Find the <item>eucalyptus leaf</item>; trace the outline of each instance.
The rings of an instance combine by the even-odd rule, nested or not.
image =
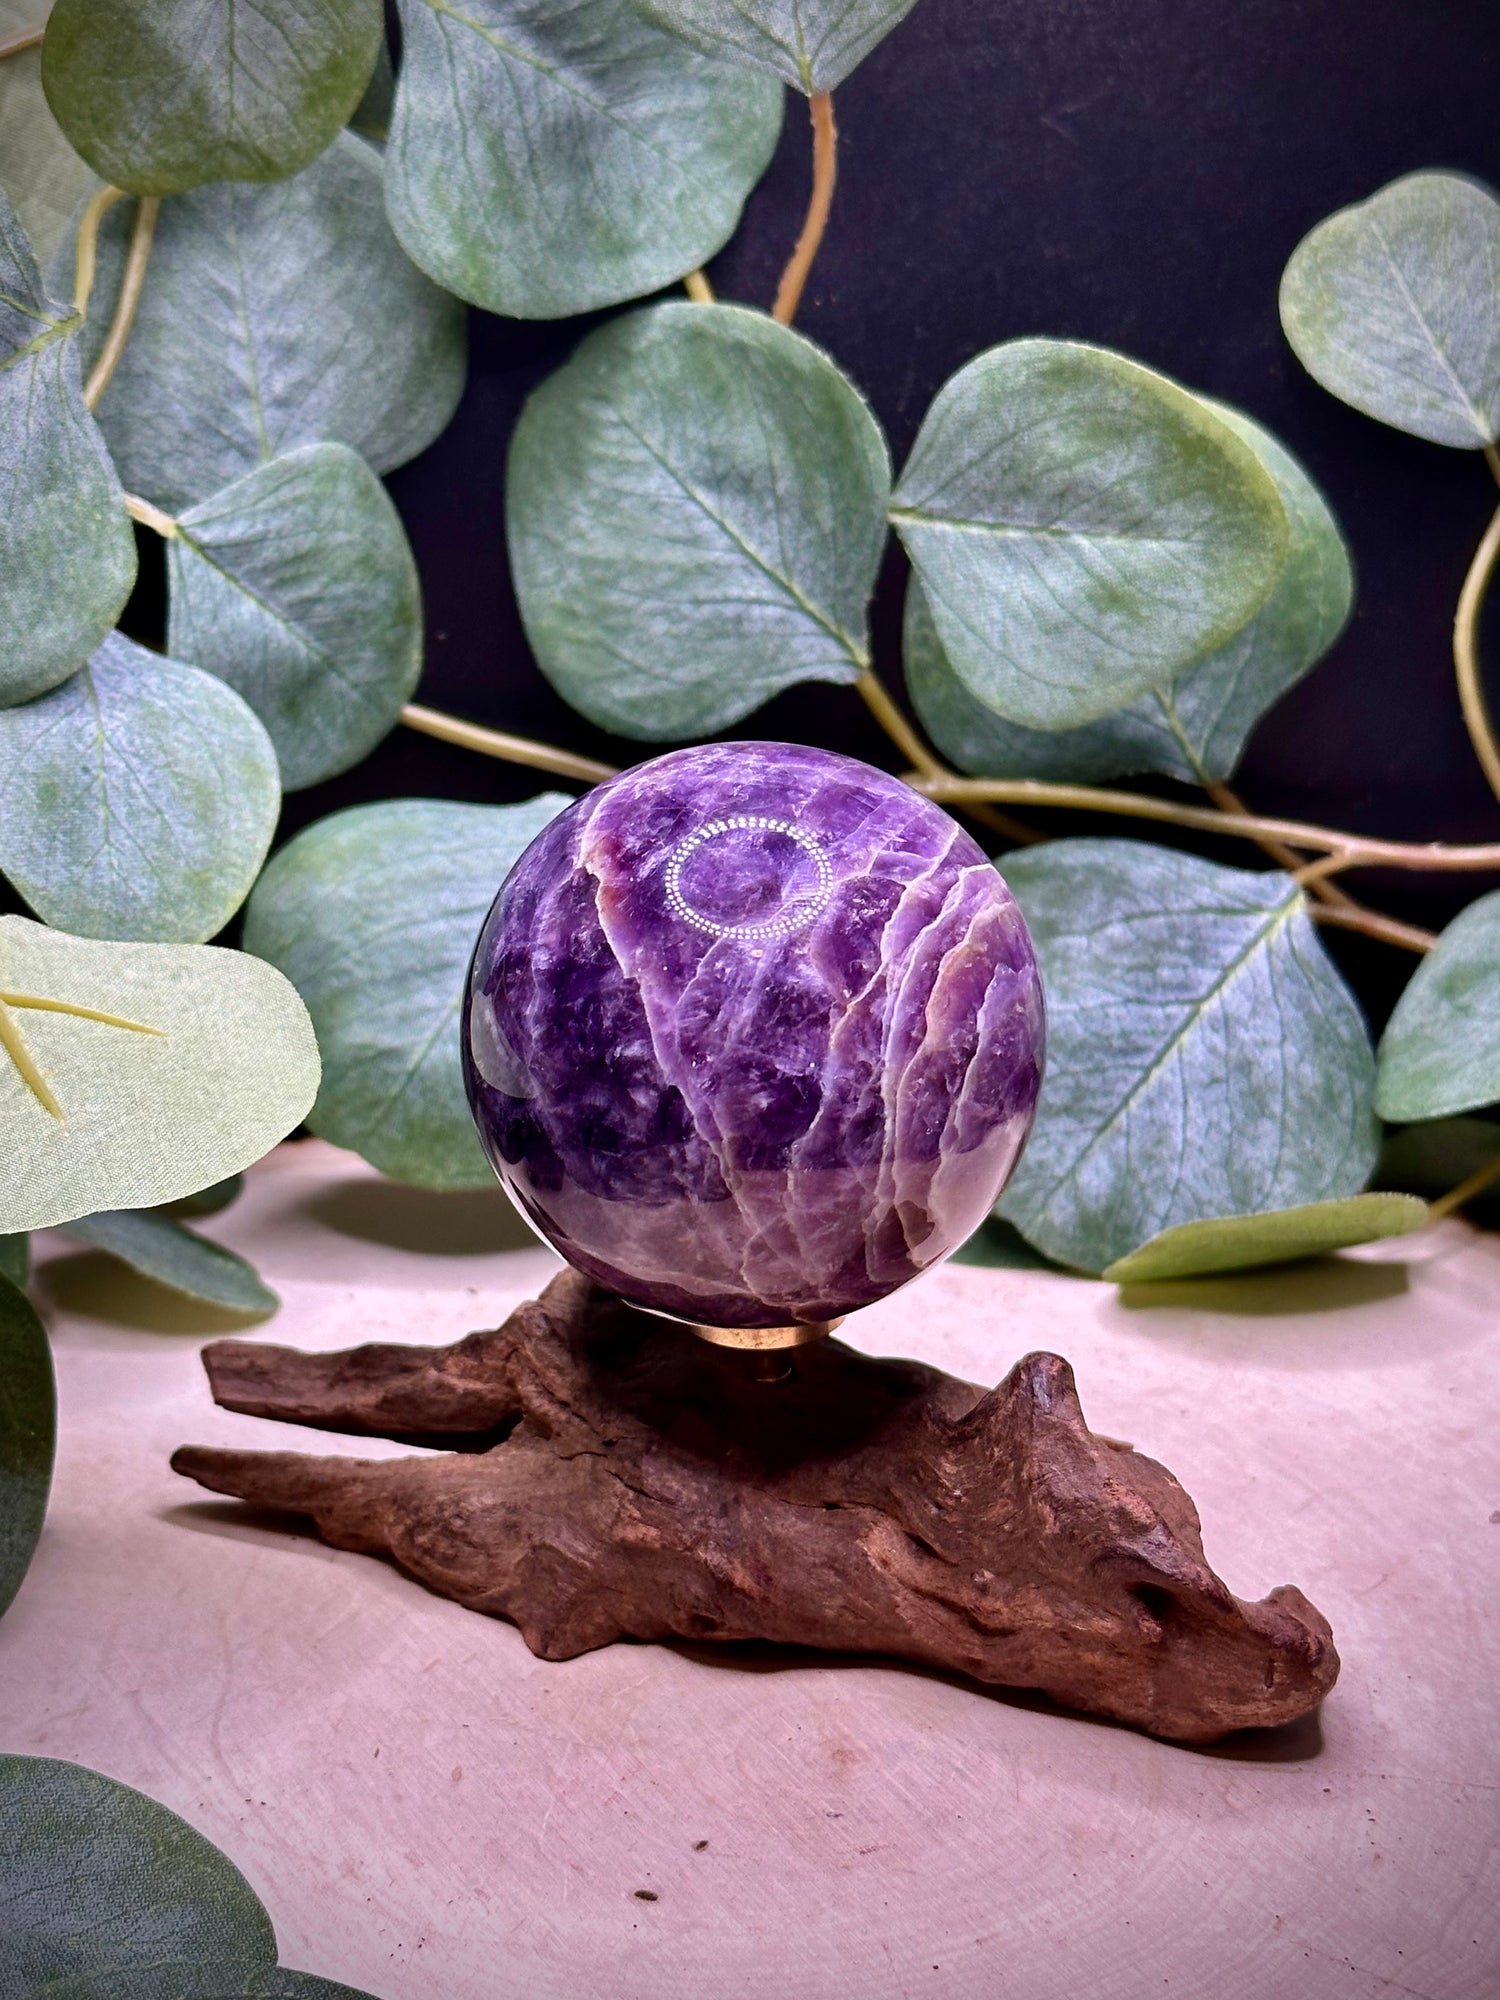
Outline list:
[[[1425,439],[1456,447],[1479,448],[1500,438],[1500,201],[1485,184],[1457,173],[1427,171],[1407,175],[1318,224],[1295,249],[1281,280],[1280,309],[1284,332],[1303,366],[1329,391],[1368,415]]]
[[[324,444],[301,447],[258,468],[180,516],[169,546],[169,650],[229,682],[260,716],[275,747],[284,788],[296,789],[350,768],[393,728],[420,675],[423,637],[420,578],[398,514],[378,478],[349,446]]]
[[[296,172],[327,146],[358,104],[371,75],[383,33],[382,0],[56,0],[43,49],[42,77],[52,110],[76,150],[107,182],[141,195],[168,195],[214,180],[274,181]]]
[[[76,338],[80,316],[47,298],[30,246],[4,194],[0,192],[0,707],[46,692],[78,669],[110,631],[135,579],[135,540],[117,477],[97,426],[83,403]]]
[[[147,284],[119,367],[97,406],[99,421],[127,488],[170,512],[204,499],[267,459],[315,442],[347,443],[382,473],[411,460],[447,426],[463,389],[466,361],[466,312],[413,265],[394,237],[385,213],[380,155],[363,140],[345,132],[305,171],[272,187],[214,184],[164,203],[158,218]],[[136,204],[122,201],[106,212],[101,225],[92,307],[82,346],[85,368],[97,357],[119,293]],[[54,266],[53,283],[73,291],[71,244]]]
[[[615,320],[597,331],[529,398],[513,439],[507,481],[507,522],[513,577],[527,633],[543,672],[568,702],[592,720],[625,736],[658,740],[706,735],[737,721],[778,691],[803,680],[854,681],[868,660],[868,604],[881,554],[890,473],[884,440],[868,405],[821,349],[760,314],[736,307],[672,303]]]
[[[194,1959],[125,1970],[114,1968],[50,1984],[36,1993],[33,2000],[373,2000],[373,1996],[351,1987],[304,1973],[236,1961]]]
[[[950,1263],[988,1268],[1003,1268],[1029,1270],[1046,1270],[1054,1268],[1048,1259],[1028,1242],[1013,1225],[997,1215],[990,1215],[980,1226],[951,1256]]]
[[[768,71],[807,95],[834,90],[911,10],[916,0],[637,0],[643,13],[709,54]]]
[[[280,807],[276,753],[262,724],[239,696],[210,674],[159,656],[114,632],[80,672],[47,695],[0,712],[0,869],[45,921],[84,936],[200,943],[221,929],[249,892],[270,845]]]
[[[1386,1134],[1373,1185],[1384,1191],[1403,1191],[1432,1200],[1447,1194],[1500,1157],[1500,1123],[1479,1117],[1463,1116],[1421,1122]],[[1500,1184],[1491,1183],[1464,1204],[1464,1214],[1473,1221],[1489,1228],[1500,1224]]]
[[[69,1236],[110,1254],[140,1274],[185,1295],[247,1315],[263,1317],[275,1312],[281,1302],[248,1262],[235,1253],[183,1227],[181,1223],[155,1210],[106,1211],[71,1221],[64,1228]]]
[[[209,1185],[168,1205],[166,1212],[179,1217],[199,1217],[219,1213],[237,1200],[244,1190],[244,1173],[236,1173]]]
[[[0,1235],[0,1277],[6,1278],[18,1289],[24,1289],[28,1281],[30,1266],[30,1238],[26,1233]]]
[[[1383,1118],[1402,1123],[1437,1118],[1500,1101],[1500,893],[1498,889],[1474,901],[1448,926],[1432,949],[1419,963],[1393,1011],[1379,1045],[1375,1106]]]
[[[9,1276],[0,1274],[0,1616],[9,1607],[29,1567],[43,1524],[52,1474],[56,1425],[55,1391],[50,1350],[45,1330],[33,1308]]]
[[[349,120],[350,129],[374,143],[383,145],[387,139],[394,108],[395,88],[395,74],[387,42],[382,39],[373,71],[364,93]]]
[[[393,1178],[438,1188],[489,1187],[494,1179],[474,1132],[460,1068],[459,1009],[475,939],[500,884],[523,849],[569,799],[548,793],[521,805],[488,807],[418,799],[383,802],[343,811],[308,828],[273,858],[247,904],[244,947],[280,968],[302,993],[316,1026],[325,1064],[323,1085],[307,1123],[316,1134],[356,1151]]]
[[[546,0],[400,0],[403,52],[387,155],[387,197],[394,230],[417,263],[447,289],[489,310],[521,318],[558,318],[648,294],[706,262],[732,235],[746,197],[769,163],[780,129],[782,93],[768,78],[746,77],[701,56],[644,19],[627,0],[576,0],[565,8]]]
[[[1260,717],[1327,652],[1345,626],[1354,598],[1350,557],[1328,503],[1301,466],[1270,433],[1235,409],[1201,399],[1244,439],[1276,482],[1291,525],[1291,542],[1279,579],[1268,602],[1238,633],[1178,678],[1112,714],[1073,730],[1031,730],[998,715],[968,690],[947,661],[918,581],[907,589],[904,643],[907,682],[914,706],[931,740],[963,771],[1000,778],[1029,777],[1062,782],[1091,782],[1150,770],[1191,783],[1230,778]]]
[[[1119,355],[1082,342],[1016,339],[978,356],[939,390],[897,486],[891,514],[922,583],[944,651],[968,692],[997,712],[1032,729],[1058,730],[1093,721],[1176,677],[1235,635],[1268,602],[1288,554],[1291,528],[1275,481],[1235,428],[1180,386]]]
[[[10,199],[40,263],[45,266],[67,230],[74,207],[99,185],[97,177],[72,149],[48,107],[41,81],[41,51],[39,46],[18,51],[0,60],[0,186]],[[51,0],[0,0],[0,39],[44,23],[50,10]]]
[[[72,937],[17,916],[0,917],[0,1231],[17,1231],[62,1224],[105,1208],[156,1206],[178,1199],[252,1163],[302,1121],[316,1094],[320,1066],[311,1025],[295,990],[270,967],[242,952],[207,946],[101,942]]]
[[[1053,842],[1006,857],[1005,874],[1026,915],[1045,979],[1050,1056],[1036,1126],[1000,1210],[1047,1256],[1098,1272],[1173,1225],[1343,1198],[1361,1191],[1375,1162],[1379,1134],[1373,1110],[1373,1056],[1360,1011],[1317,940],[1302,892],[1284,873],[1231,870],[1186,854],[1129,841],[1082,839]]]
[[[1366,1193],[1342,1199],[1324,1201],[1253,1215],[1203,1219],[1171,1227],[1106,1268],[1104,1277],[1120,1284],[1166,1280],[1280,1264],[1408,1233],[1423,1226],[1429,1215],[1427,1204],[1406,1194]]]
[[[5,2000],[39,2000],[52,1983],[118,1973],[145,1976],[164,1962],[187,1958],[274,1967],[276,1948],[271,1922],[244,1878],[219,1850],[175,1814],[135,1790],[81,1766],[45,1758],[0,1756],[0,1932],[7,1944],[1,1991]]]

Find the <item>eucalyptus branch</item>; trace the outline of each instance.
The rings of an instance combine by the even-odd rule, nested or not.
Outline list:
[[[75,272],[74,305],[78,312],[85,313],[90,302],[97,268],[97,241],[100,224],[104,213],[124,196],[124,190],[107,185],[98,191],[87,203],[79,223],[75,245]]]
[[[496,759],[534,768],[592,785],[617,775],[614,767],[552,746],[477,725],[419,704],[406,704],[401,711],[400,722],[415,731],[465,747]]]
[[[1460,1209],[1471,1199],[1500,1178],[1500,1153],[1498,1153],[1447,1193],[1429,1204],[1430,1219],[1440,1219]]]
[[[931,752],[894,701],[872,669],[865,668],[856,685],[875,719],[899,752],[910,761],[918,775],[924,778],[950,778],[956,775]],[[991,806],[979,803],[966,808],[972,818],[1020,844],[1034,844],[1044,838],[1038,831]]]
[[[0,39],[0,59],[19,53],[27,49],[41,45],[45,34],[45,22],[17,30]]]
[[[1346,904],[1331,904],[1315,901],[1310,904],[1309,913],[1315,922],[1362,933],[1378,940],[1421,954],[1431,950],[1438,940],[1436,934],[1418,926],[1409,925],[1351,900]]]
[[[1500,755],[1483,687],[1478,646],[1478,625],[1500,551],[1500,507],[1497,508],[1479,544],[1460,593],[1453,626],[1453,652],[1458,691],[1464,718],[1476,756],[1496,797],[1500,799]],[[1491,446],[1486,454],[1500,479],[1500,462]]]
[[[1500,842],[1469,845],[1386,841],[1285,819],[1182,805],[1163,799],[1127,791],[1026,779],[1008,780],[928,777],[916,774],[911,781],[927,795],[945,804],[985,801],[1102,812],[1163,822],[1259,843],[1266,838],[1328,854],[1340,868],[1378,866],[1421,871],[1500,870]]]
[[[684,287],[693,302],[710,305],[716,303],[716,296],[712,286],[705,273],[700,268],[687,273],[683,280]]]
[[[179,531],[176,518],[136,495],[125,493],[123,499],[126,512],[135,520],[152,529],[165,540],[175,539]]]
[[[837,134],[831,92],[819,92],[809,99],[813,136],[813,185],[806,218],[792,255],[781,278],[772,312],[773,319],[785,326],[794,320],[808,277],[822,241],[831,208],[837,169]]]
[[[160,205],[160,198],[147,196],[139,201],[125,266],[119,300],[102,349],[84,390],[84,400],[89,410],[95,408],[112,378],[128,339],[142,292]]]

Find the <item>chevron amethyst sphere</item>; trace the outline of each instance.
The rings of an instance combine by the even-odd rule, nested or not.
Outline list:
[[[1010,1174],[1032,1122],[1044,1052],[1043,992],[1017,903],[978,845],[937,806],[873,767],[813,748],[734,742],[672,752],[601,785],[550,822],[510,872],[483,927],[470,974],[463,1033],[466,1085],[485,1149],[517,1203],[570,1263],[637,1304],[712,1325],[758,1327],[833,1318],[881,1298],[954,1250],[984,1218]]]

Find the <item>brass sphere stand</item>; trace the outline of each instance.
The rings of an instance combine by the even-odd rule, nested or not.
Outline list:
[[[697,1337],[714,1346],[740,1351],[744,1358],[746,1378],[761,1384],[773,1384],[790,1380],[795,1372],[793,1350],[828,1337],[844,1322],[842,1316],[833,1319],[759,1328],[728,1327],[688,1322],[690,1329]]]

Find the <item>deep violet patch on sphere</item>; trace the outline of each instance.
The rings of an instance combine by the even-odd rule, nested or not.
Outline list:
[[[993,864],[947,813],[890,776],[849,758],[801,746],[736,742],[674,751],[602,784],[548,824],[511,870],[485,922],[472,966],[463,1021],[464,1074],[484,1148],[519,1205],[570,1263],[635,1303],[713,1325],[751,1327],[832,1318],[882,1298],[957,1248],[987,1214],[1013,1168],[1033,1119],[1045,1044],[1041,983],[1023,917]]]

